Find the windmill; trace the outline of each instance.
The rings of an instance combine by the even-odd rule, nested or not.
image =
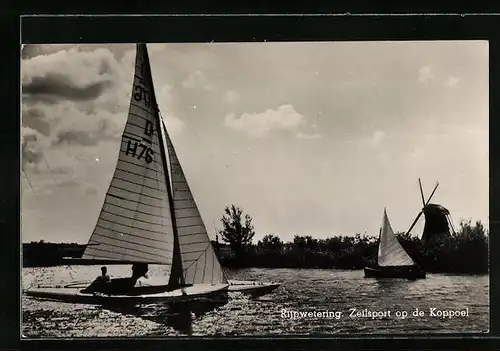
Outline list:
[[[447,209],[440,205],[429,203],[432,197],[439,186],[439,182],[437,182],[432,192],[426,202],[425,200],[422,183],[419,177],[419,185],[423,207],[406,233],[409,234],[423,213],[425,218],[424,232],[423,230],[422,240],[424,243],[437,236],[446,235],[451,235],[450,228],[455,236],[453,224],[450,213]]]

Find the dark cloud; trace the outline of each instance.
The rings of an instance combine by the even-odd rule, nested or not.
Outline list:
[[[45,119],[46,117],[44,111],[34,106],[35,107],[31,107],[23,109],[22,118],[22,125],[30,128],[37,131],[45,136],[49,136],[51,131],[51,126],[49,122]]]
[[[64,99],[78,101],[92,100],[100,96],[105,90],[112,85],[112,81],[106,80],[79,86],[73,82],[67,77],[61,74],[54,72],[50,72],[44,76],[32,77],[30,82],[24,83],[22,87],[23,95],[26,95],[44,100],[53,101],[56,99]],[[103,63],[100,67],[102,74],[106,73],[106,70],[109,70],[109,66],[103,60]]]
[[[40,147],[40,139],[41,135],[36,131],[30,128],[23,128],[22,149],[22,162],[23,168],[27,164],[36,164],[42,159],[43,155],[43,148]]]
[[[102,141],[115,140],[119,139],[120,133],[116,125],[108,119],[101,119],[96,125],[96,129],[88,130],[81,130],[75,129],[62,131],[58,131],[54,145],[73,144],[85,146],[93,146]]]
[[[44,152],[54,147],[70,145],[93,146],[104,140],[114,140],[119,137],[121,131],[111,119],[116,111],[115,102],[117,89],[109,89],[120,85],[120,67],[112,51],[104,47],[97,50],[95,46],[75,45],[24,45],[22,49],[22,119],[23,133],[22,150],[23,164],[36,169],[43,160]]]
[[[90,52],[94,51],[99,48],[103,48],[110,51],[119,61],[126,53],[134,48],[134,44],[115,44],[111,45],[103,44],[105,45],[85,44],[52,44],[48,45],[34,44],[23,44],[21,51],[21,58],[24,60],[28,60],[35,57],[43,55],[49,55],[55,53],[59,51],[67,51],[73,49],[75,49],[81,52]]]
[[[32,44],[26,44],[22,46],[21,53],[21,57],[23,60],[32,58],[42,54],[42,48],[40,45]]]

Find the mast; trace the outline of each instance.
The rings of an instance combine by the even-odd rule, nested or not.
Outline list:
[[[137,51],[141,45],[144,51],[144,56],[147,67],[147,71],[150,82],[152,103],[155,108],[153,112],[156,121],[160,144],[161,157],[165,175],[166,185],[173,229],[173,235],[174,239],[173,248],[173,253],[171,269],[168,285],[171,289],[175,289],[178,285],[184,285],[182,261],[181,262],[180,249],[174,207],[171,185],[168,172],[167,156],[164,144],[161,137],[161,130],[162,124],[159,117],[159,107],[157,103],[149,57],[146,44],[137,44]]]

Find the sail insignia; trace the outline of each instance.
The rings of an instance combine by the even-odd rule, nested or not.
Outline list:
[[[155,106],[154,88],[145,44],[138,44],[137,48],[132,93],[127,121],[122,136],[117,164],[102,207],[98,220],[82,258],[140,262],[172,265],[174,239],[170,201],[168,195],[168,179],[162,158],[165,154],[161,136],[159,120]]]
[[[384,209],[383,223],[381,228],[378,255],[378,266],[403,266],[414,265],[415,263],[401,245],[398,239],[392,229],[387,214],[386,209]]]

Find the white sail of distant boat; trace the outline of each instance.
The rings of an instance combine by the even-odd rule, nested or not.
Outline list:
[[[381,229],[378,253],[378,265],[382,267],[389,266],[407,266],[414,265],[415,263],[402,246],[393,231],[387,215],[386,209],[384,209],[383,221]]]

